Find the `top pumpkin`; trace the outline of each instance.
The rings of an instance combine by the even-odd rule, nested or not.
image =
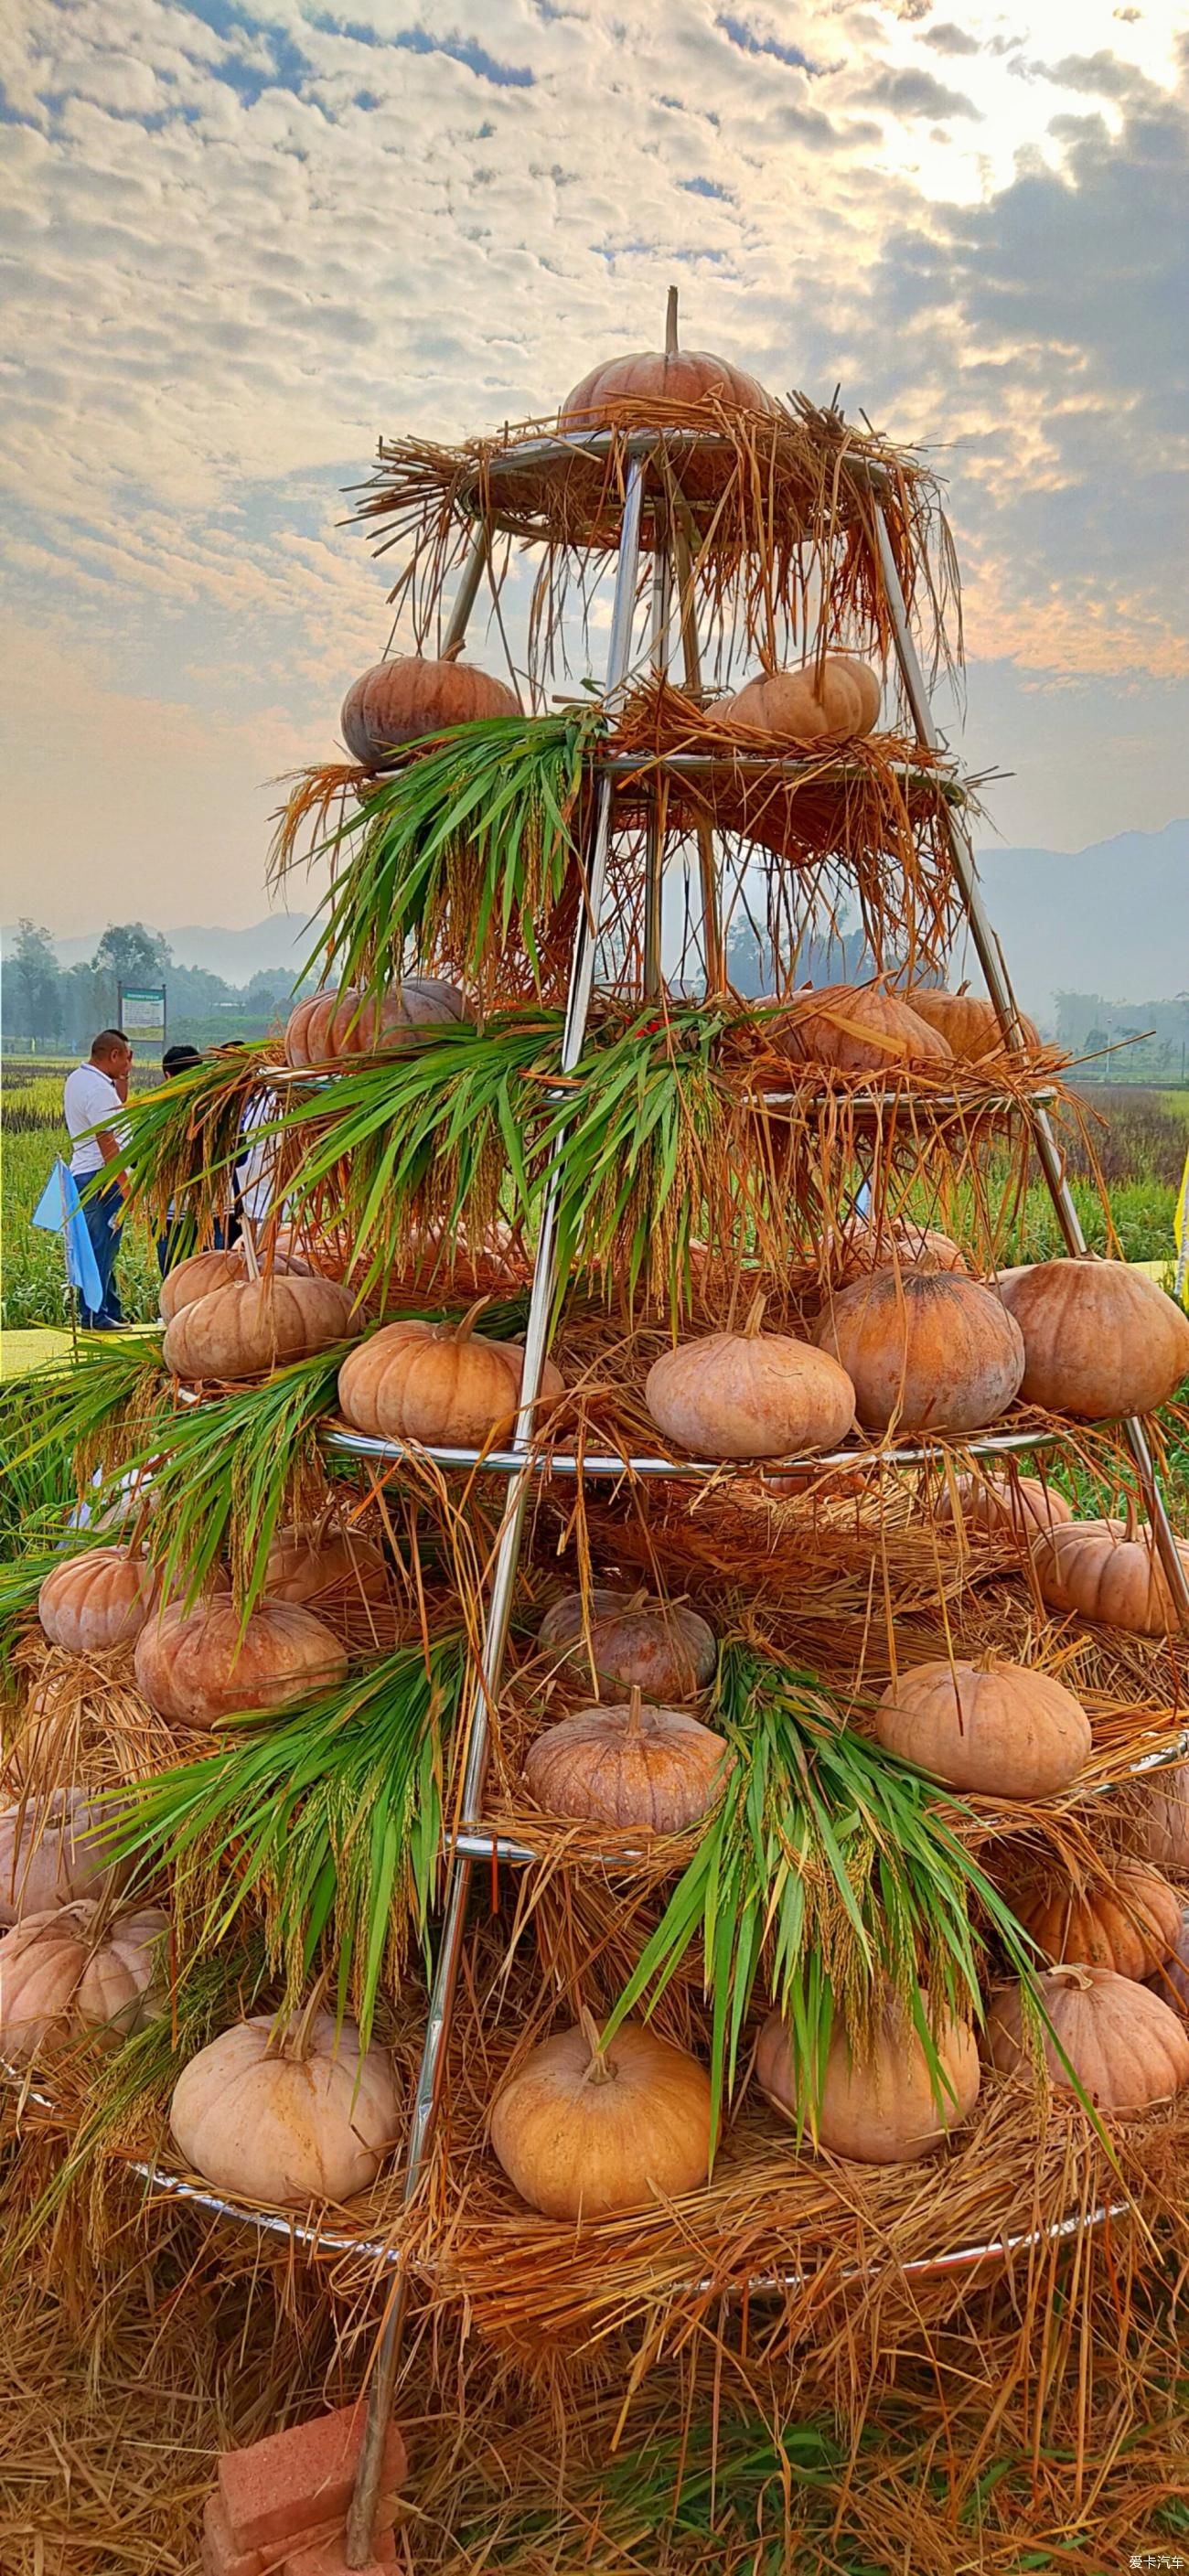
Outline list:
[[[780,407],[755,378],[712,353],[689,349],[671,353],[647,352],[624,355],[595,365],[565,398],[558,418],[563,430],[593,430],[624,423],[634,414],[654,413],[659,404],[687,406],[713,401],[725,408],[778,417]]]
[[[789,670],[756,674],[738,693],[721,703],[714,712],[725,726],[799,744],[827,737],[851,739],[870,735],[878,718],[882,696],[879,675],[854,655],[829,655]]]
[[[956,1059],[977,1062],[1006,1053],[1004,1035],[992,1002],[965,992],[956,994],[942,989],[913,989],[905,997],[913,1012],[945,1039]],[[1033,1022],[1019,1014],[1020,1031],[1029,1047],[1040,1048],[1039,1032]]]
[[[1151,1279],[1121,1262],[1061,1258],[1008,1272],[998,1282],[1000,1297],[1019,1325],[1025,1348],[1024,1400],[1053,1412],[1091,1421],[1148,1413],[1166,1401],[1189,1371],[1189,1318]]]
[[[809,989],[796,997],[772,1035],[775,1046],[790,1059],[848,1072],[885,1071],[915,1063],[944,1064],[952,1055],[946,1040],[919,1018],[904,1001],[873,986],[853,987],[842,984]]]
[[[393,757],[409,744],[472,721],[520,714],[517,698],[505,684],[474,665],[452,658],[437,659],[402,655],[372,666],[354,683],[343,702],[340,721],[346,745],[357,761],[373,770],[393,765]]]
[[[290,1067],[301,1069],[335,1065],[345,1060],[408,1051],[425,1027],[451,1026],[472,1018],[462,991],[452,983],[433,976],[410,976],[382,995],[378,1010],[375,998],[348,987],[319,991],[298,1002],[287,1023],[284,1042],[285,1061]]]

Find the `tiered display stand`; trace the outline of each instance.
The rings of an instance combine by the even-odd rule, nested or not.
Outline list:
[[[368,2380],[368,2428],[347,2538],[351,2565],[369,2561],[383,2439],[399,2384],[412,2304],[484,2314],[484,2291],[448,2205],[459,2156],[442,2135],[460,2023],[500,1981],[463,1973],[479,1880],[498,1892],[512,1873],[519,1931],[537,1914],[555,1993],[585,1977],[613,2003],[616,1967],[656,1918],[647,1908],[680,1862],[527,1818],[490,1768],[523,1569],[558,1556],[631,1568],[739,1621],[782,1621],[809,1662],[828,1615],[802,1578],[817,1556],[823,1588],[866,1567],[869,1632],[881,1632],[893,1557],[907,1586],[887,1607],[912,1635],[992,1640],[971,1581],[975,1537],[941,1534],[933,1511],[955,1474],[1073,1450],[1114,1483],[1117,1439],[1021,1413],[964,1442],[892,1434],[762,1470],[673,1455],[598,1400],[619,1371],[638,1378],[683,1312],[703,1331],[746,1286],[781,1233],[788,1276],[828,1286],[829,1250],[805,1210],[840,1216],[866,1173],[875,1226],[890,1225],[890,1202],[997,1144],[1040,1165],[1070,1255],[1087,1251],[1065,1170],[1060,1071],[1031,1045],[981,900],[963,785],[939,746],[918,639],[936,620],[947,553],[915,465],[805,404],[746,420],[714,397],[696,405],[647,402],[605,424],[512,435],[458,453],[406,444],[385,451],[358,508],[386,542],[413,540],[402,597],[423,649],[458,652],[488,599],[499,624],[501,551],[536,547],[542,567],[530,627],[530,685],[539,707],[562,685],[561,653],[591,575],[611,581],[607,663],[571,818],[578,884],[552,1078],[531,1096],[538,1134],[548,1134],[528,1252],[520,1235],[510,1265],[526,1295],[520,1410],[511,1436],[478,1448],[387,1443],[334,1420],[324,1431],[325,1456],[381,1496],[405,1493],[410,1515],[436,1493],[484,1516],[471,1618],[475,1644],[458,1723],[428,1999],[399,2171],[402,2202],[350,2226],[239,2205],[151,2155],[131,2160],[159,2199],[177,2199],[382,2283],[385,2313]],[[568,1110],[612,1003],[620,1019],[691,1011],[690,986],[746,1041],[737,1088],[764,1171],[730,1241],[716,1235],[665,1284],[645,1274],[634,1304],[564,1225],[574,1125]],[[756,2190],[743,2171],[656,2222],[633,2243],[621,2321],[642,2331],[654,2263],[658,2350],[710,2315],[746,2360],[752,2302],[772,2301],[792,2344],[834,2300],[873,2301],[890,2273],[906,2289],[1015,2265],[1133,2207],[1130,2184],[1053,2215],[1054,2184],[1003,2192],[1003,2224],[968,2239],[940,2188],[905,2239],[857,2217],[826,2293],[789,2247],[757,2260]],[[964,923],[1003,1036],[1003,1056],[989,1073],[781,1081],[763,1050],[764,1018],[728,990],[730,920],[758,876],[767,881],[773,1005],[793,993],[806,936],[852,873],[878,964],[928,972]],[[807,753],[742,748],[714,728],[713,695],[732,663],[808,658],[839,647],[882,661],[901,721],[877,752],[838,742]],[[1084,1822],[1087,1802],[1185,1754],[1167,1648],[1149,1649],[1149,1723],[1122,1723],[1144,1682],[1105,1645],[1086,1649],[1111,1734],[1081,1797],[1055,1802],[1053,1834]],[[510,2212],[488,2231],[487,2307],[500,2260],[544,2339],[568,2316],[563,2231]],[[538,1402],[550,1348],[574,1352],[599,1301],[621,1336],[591,1399],[543,1426]],[[1117,1427],[1178,1617],[1189,1631],[1189,1584],[1161,1493],[1148,1427],[1137,1418]],[[256,1067],[299,1160],[355,1068],[322,1079]],[[485,1006],[534,993],[515,925],[487,943]],[[1005,1542],[992,1567],[1017,1592],[1017,1640],[1044,1618]],[[811,1193],[790,1186],[782,1215],[780,1174],[821,1154]],[[555,944],[536,982],[552,1004],[563,950]],[[347,807],[377,783],[338,773]],[[455,968],[448,943],[405,964]],[[611,2297],[594,2311],[597,2336],[615,2331]],[[758,1248],[748,1210],[762,1200],[765,1243]],[[997,1251],[984,1224],[980,1263],[993,1269]],[[986,1814],[987,1834],[1010,1838],[1010,1822]],[[876,783],[883,826],[860,804]],[[539,2307],[526,2286],[541,2254]]]

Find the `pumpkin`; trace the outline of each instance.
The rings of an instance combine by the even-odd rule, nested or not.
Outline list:
[[[119,1547],[101,1547],[68,1558],[43,1579],[38,1596],[38,1619],[49,1642],[77,1654],[98,1653],[131,1641],[139,1634],[150,1614],[157,1591],[157,1577],[141,1554]]]
[[[1039,1888],[1017,1901],[1016,1912],[1045,1958],[1057,1964],[1082,1964],[1110,1969],[1123,1978],[1139,1981],[1151,1976],[1176,1945],[1181,1925],[1181,1902],[1167,1880],[1156,1870],[1137,1861],[1119,1863],[1110,1883],[1079,1890],[1072,1886]]]
[[[523,1766],[526,1785],[539,1806],[553,1816],[670,1834],[683,1832],[706,1815],[718,1796],[732,1759],[724,1740],[683,1710],[644,1703],[636,1687],[627,1706],[596,1705],[579,1710],[543,1732],[530,1747]]]
[[[659,2037],[651,2027],[627,2021],[604,2050],[591,2016],[585,2012],[580,2025],[553,2036],[535,2048],[498,2094],[491,2118],[491,2144],[499,2163],[524,2201],[547,2217],[574,2221],[645,2207],[654,2199],[670,2200],[706,2183],[710,2154],[711,2088],[706,2070],[688,2054]]]
[[[856,1222],[826,1237],[823,1248],[828,1255],[831,1272],[839,1285],[849,1285],[854,1279],[888,1267],[936,1269],[966,1272],[969,1266],[961,1249],[944,1232],[902,1221],[881,1228],[865,1222]]]
[[[183,1307],[227,1285],[244,1283],[250,1275],[242,1245],[238,1243],[228,1249],[199,1252],[176,1264],[163,1280],[159,1296],[159,1314],[167,1325]],[[308,1277],[314,1275],[314,1264],[292,1248],[273,1250],[268,1267],[270,1277]]]
[[[980,2087],[979,2057],[974,2035],[967,2026],[946,2016],[933,2036],[942,2076],[940,2097],[934,2092],[925,2048],[903,2008],[889,1996],[878,2015],[871,2037],[862,2051],[853,2051],[844,2025],[836,2016],[822,2073],[816,2122],[812,2103],[799,2099],[790,2035],[780,2011],[772,2010],[761,2031],[756,2050],[756,2075],[761,2088],[776,2109],[816,2137],[816,2143],[849,2160],[885,2165],[908,2163],[925,2155],[973,2111]]]
[[[320,1276],[275,1275],[227,1283],[183,1306],[166,1326],[161,1353],[166,1367],[182,1379],[235,1383],[261,1377],[289,1363],[315,1355],[350,1337],[357,1328],[351,1296],[341,1284]]]
[[[270,1600],[305,1605],[332,1593],[374,1601],[388,1599],[388,1569],[381,1550],[370,1540],[350,1528],[324,1532],[287,1527],[278,1531],[267,1556],[263,1594]]]
[[[791,1061],[847,1072],[885,1072],[911,1065],[939,1066],[951,1060],[948,1044],[898,997],[873,986],[854,987],[841,984],[807,988],[794,1000],[773,1031],[773,1045]]]
[[[1173,2098],[1189,2081],[1189,2034],[1168,2004],[1144,1987],[1106,1967],[1068,1963],[1037,1974],[1034,1981],[1048,2023],[1084,2094],[1098,2110],[1131,2117]],[[1018,1981],[993,1994],[988,2013],[987,2042],[992,2063],[1002,2072],[1015,2073],[1031,2067],[1033,2059],[1021,1985]],[[1046,2029],[1041,2030],[1043,2061],[1049,2078],[1058,2089],[1070,2090],[1066,2067]]]
[[[1076,1612],[1089,1620],[1143,1635],[1158,1636],[1178,1633],[1179,1622],[1148,1526],[1115,1519],[1072,1521],[1038,1532],[1031,1543],[1030,1552],[1041,1596],[1051,1609]],[[1178,1554],[1189,1575],[1189,1541],[1177,1540]]]
[[[165,1610],[143,1630],[135,1652],[135,1677],[143,1697],[161,1718],[207,1731],[229,1716],[256,1709],[275,1709],[344,1681],[348,1658],[339,1640],[309,1610],[294,1604],[264,1598],[244,1622],[231,1600],[219,1600],[188,1610],[179,1605]]]
[[[848,1375],[839,1361],[790,1336],[761,1333],[764,1299],[755,1300],[742,1332],[721,1332],[677,1345],[652,1363],[644,1389],[648,1412],[669,1442],[714,1459],[760,1459],[834,1448],[854,1428],[855,1394]]]
[[[994,1659],[982,1664],[937,1660],[908,1669],[886,1688],[874,1714],[877,1740],[887,1750],[952,1788],[994,1797],[1036,1800],[1053,1796],[1076,1778],[1092,1752],[1091,1726],[1084,1710],[1072,1693],[1046,1673]]]
[[[125,1867],[104,1860],[100,1834],[113,1828],[110,1814],[77,1789],[55,1791],[45,1802],[28,1798],[19,1805],[0,1810],[0,1924],[11,1924],[82,1897],[96,1897],[128,1875]]]
[[[626,354],[598,364],[567,394],[558,416],[562,431],[594,430],[655,413],[662,405],[691,406],[711,401],[725,408],[776,416],[780,407],[753,377],[709,352],[686,349],[671,353],[649,352]]]
[[[107,1920],[105,1910],[86,1898],[53,1910],[26,1915],[0,1938],[0,2055],[22,2064],[88,2034],[125,2038],[146,2027],[163,2010],[164,1998],[159,1982],[160,1950],[169,1928],[166,1915],[152,1906]]]
[[[1072,1504],[1055,1488],[1047,1486],[1041,1479],[1025,1476],[991,1477],[962,1475],[957,1478],[952,1492],[948,1488],[939,1501],[937,1516],[942,1523],[956,1523],[960,1516],[963,1527],[973,1527],[992,1535],[1010,1534],[1027,1541],[1038,1531],[1067,1523],[1072,1517]]]
[[[1189,2015],[1189,1906],[1181,1910],[1176,1939],[1168,1956],[1155,1970],[1148,1981],[1153,1991],[1167,2001],[1183,2015]]]
[[[169,2109],[172,2133],[187,2163],[217,2190],[253,2202],[298,2210],[315,2201],[343,2202],[370,2187],[398,2131],[400,2106],[390,2055],[374,2044],[364,2051],[356,2024],[310,2007],[281,2031],[267,2015],[254,2017],[220,2034],[182,2069]]]
[[[644,1592],[628,1594],[612,1589],[594,1588],[588,1596],[570,1595],[551,1606],[538,1631],[539,1644],[547,1650],[560,1648],[599,1683],[630,1690],[637,1687],[646,1698],[660,1702],[690,1697],[713,1678],[717,1661],[716,1639],[706,1620],[686,1605],[650,1600]]]
[[[454,657],[397,656],[370,667],[354,682],[343,702],[340,721],[345,742],[354,759],[372,770],[392,766],[402,747],[470,722],[520,714],[518,698],[508,686],[477,666]]]
[[[914,1012],[946,1040],[955,1059],[976,1063],[1007,1052],[1002,1028],[993,1004],[987,999],[964,992],[954,993],[942,989],[912,988],[905,997]],[[1028,1047],[1039,1049],[1041,1041],[1034,1023],[1020,1014],[1020,1027]]]
[[[1181,1873],[1189,1872],[1189,1769],[1177,1767],[1160,1780],[1137,1784],[1136,1793],[1140,1803],[1133,1829],[1136,1847],[1149,1860],[1161,1867],[1174,1869]]]
[[[365,1057],[406,1052],[425,1028],[457,1026],[471,1017],[461,990],[442,978],[412,975],[382,995],[378,1014],[374,996],[363,997],[356,988],[344,987],[314,993],[297,1004],[287,1023],[284,1041],[285,1062],[292,1068],[304,1069],[331,1066]]]
[[[715,707],[716,718],[729,728],[757,732],[777,740],[805,744],[823,737],[854,738],[869,735],[878,719],[882,688],[877,674],[853,656],[826,656],[797,668],[757,674],[740,691]]]
[[[356,1429],[382,1439],[459,1448],[482,1447],[498,1427],[512,1426],[518,1409],[524,1356],[522,1349],[474,1333],[478,1305],[458,1324],[435,1324],[414,1317],[385,1326],[350,1354],[339,1373],[338,1396],[346,1420]],[[564,1392],[564,1382],[553,1363],[545,1361],[539,1403],[552,1403]]]
[[[1050,1411],[1090,1421],[1145,1414],[1162,1405],[1189,1372],[1189,1318],[1150,1278],[1120,1262],[1073,1258],[1048,1261],[1006,1274],[999,1282],[1000,1295],[1020,1327],[1025,1348],[1024,1400]]]
[[[1019,1391],[1024,1365],[1023,1341],[1014,1320],[991,1291],[963,1274],[884,1270],[834,1293],[814,1328],[814,1341],[842,1365],[854,1385],[858,1420],[869,1431],[970,1433],[998,1419]]]

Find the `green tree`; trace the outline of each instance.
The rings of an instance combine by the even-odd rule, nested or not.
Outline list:
[[[8,971],[5,996],[5,1024],[11,1039],[50,1048],[59,1039],[63,1018],[60,971],[49,934],[27,917],[21,917]]]
[[[165,983],[172,960],[169,946],[163,935],[139,921],[121,925],[108,924],[99,942],[91,963],[94,1005],[101,1020],[114,1025],[117,1021],[120,983],[132,987]]]

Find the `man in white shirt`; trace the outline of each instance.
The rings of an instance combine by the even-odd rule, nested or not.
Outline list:
[[[108,1330],[124,1322],[114,1276],[123,1208],[122,1144],[117,1112],[127,1096],[133,1049],[121,1031],[105,1028],[93,1041],[89,1060],[69,1073],[64,1088],[64,1118],[72,1141],[71,1170],[78,1185],[101,1284],[101,1300],[97,1310],[82,1306],[81,1320],[85,1329]]]

